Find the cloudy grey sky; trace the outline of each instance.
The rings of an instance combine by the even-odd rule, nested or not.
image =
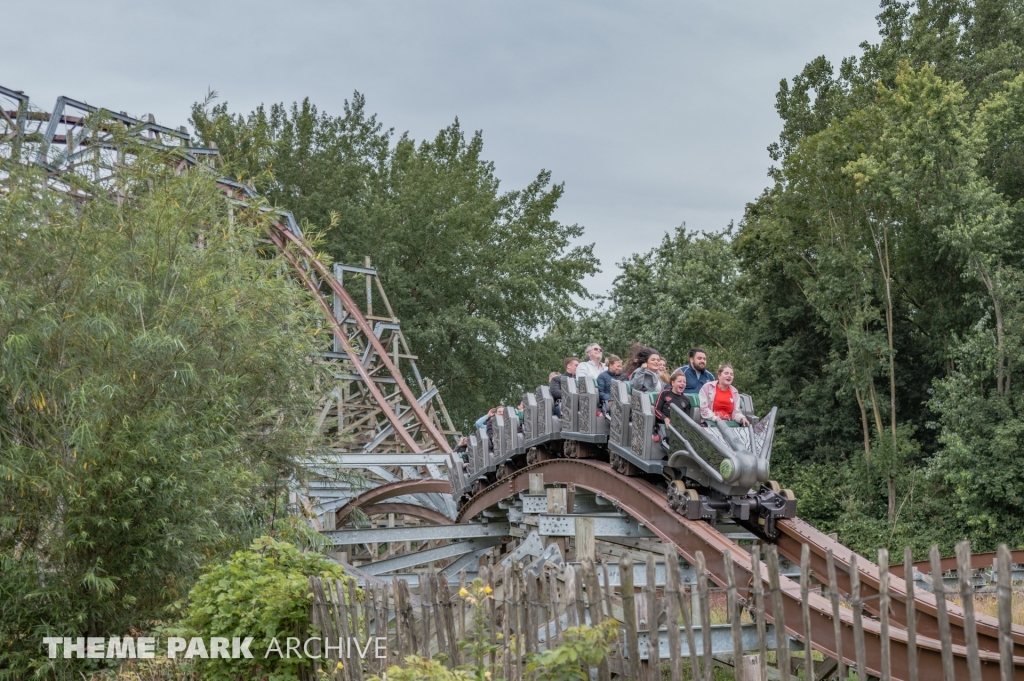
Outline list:
[[[236,110],[249,111],[261,102],[292,101],[308,96],[323,110],[337,114],[355,89],[362,92],[384,125],[419,138],[430,137],[458,116],[466,130],[483,129],[486,156],[494,161],[505,188],[523,187],[544,167],[567,189],[557,216],[562,221],[586,226],[586,242],[594,242],[604,271],[587,283],[595,294],[608,291],[623,255],[649,249],[680,222],[698,231],[722,230],[766,185],[767,147],[781,128],[773,103],[779,80],[796,74],[806,62],[823,53],[836,65],[864,40],[876,41],[878,0],[735,0],[731,2],[550,2],[493,0],[374,2],[181,0],[160,5],[113,0],[86,3],[51,0],[42,26],[38,9],[26,3],[4,3],[4,23],[22,28],[5,32],[0,84],[29,93],[37,107],[50,108],[59,94],[130,114],[154,113],[159,121],[172,127],[186,123],[190,106],[212,88]]]

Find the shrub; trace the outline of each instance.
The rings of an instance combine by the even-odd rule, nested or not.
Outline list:
[[[269,537],[261,537],[254,541],[250,550],[236,552],[230,559],[205,573],[191,590],[184,616],[178,626],[168,629],[165,635],[187,637],[254,637],[250,648],[253,659],[192,659],[203,680],[232,680],[241,677],[284,681],[298,678],[303,658],[278,656],[276,652],[267,653],[273,638],[279,639],[281,649],[285,649],[284,638],[295,635],[303,640],[310,636],[309,623],[312,600],[309,576],[337,579],[344,579],[342,568],[321,554],[299,551],[294,545],[277,541]]]

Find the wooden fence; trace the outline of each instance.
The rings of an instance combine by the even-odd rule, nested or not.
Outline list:
[[[726,554],[724,589],[713,586],[699,551],[696,557],[696,585],[686,586],[674,550],[664,556],[665,573],[659,581],[655,554],[647,554],[645,574],[626,554],[618,563],[619,589],[614,588],[607,566],[589,560],[557,569],[536,564],[525,570],[514,564],[482,566],[479,575],[490,592],[474,605],[463,575],[458,587],[434,571],[420,573],[415,595],[404,580],[368,582],[359,590],[354,583],[310,578],[314,597],[310,623],[331,643],[308,677],[358,681],[382,674],[390,665],[403,665],[407,655],[442,659],[449,667],[469,663],[459,642],[472,637],[472,622],[485,624],[476,634],[495,648],[483,660],[493,679],[522,680],[529,655],[558,646],[572,627],[616,619],[618,635],[611,654],[591,671],[590,677],[606,681],[613,676],[644,681],[695,679],[712,680],[714,666],[730,666],[737,681],[766,681],[770,679],[845,679],[855,671],[860,681],[866,681],[862,600],[855,562],[851,567],[850,594],[840,594],[831,552],[828,556],[828,584],[812,580],[808,546],[804,546],[800,573],[803,613],[799,636],[783,636],[784,622],[777,629],[765,619],[765,602],[773,604],[775,612],[782,612],[778,553],[768,545],[765,558],[770,579],[766,591],[758,579],[751,586],[734,583],[731,557]],[[840,608],[853,611],[855,651],[838,651],[837,660],[808,654],[814,639],[807,601],[812,590],[829,598],[838,639]],[[996,560],[1001,680],[1013,679],[1011,560],[1004,546]],[[969,547],[958,546],[960,585],[957,595],[964,606],[965,631],[975,628]],[[948,619],[944,617],[945,596],[937,549],[932,548],[933,582],[938,599],[942,657],[951,659],[953,646]],[[878,620],[885,640],[890,626],[889,557],[883,549],[878,558],[881,580]],[[911,681],[939,678],[917,669],[913,585],[906,601],[909,641],[907,667]],[[967,656],[972,679],[978,664],[978,647],[968,639]],[[887,644],[883,646],[882,679],[890,679]],[[761,559],[759,544],[751,548],[756,570]],[[909,548],[903,556],[908,575],[912,567]],[[843,662],[843,657],[858,661],[850,669]],[[634,574],[645,576],[640,586],[634,585]],[[338,640],[356,643],[347,647],[332,644]],[[952,662],[943,674],[952,681]],[[726,622],[712,625],[712,617]]]

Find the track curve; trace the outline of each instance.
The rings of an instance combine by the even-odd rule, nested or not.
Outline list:
[[[340,523],[355,509],[374,505],[384,500],[411,494],[429,493],[450,494],[452,490],[449,481],[444,479],[423,478],[425,479],[404,480],[392,483],[388,483],[368,490],[348,502],[337,511],[336,521]]]
[[[414,504],[402,503],[377,503],[360,509],[368,516],[373,515],[396,514],[416,517],[436,525],[451,525],[455,522],[449,517],[435,510]]]
[[[502,500],[529,489],[529,473],[543,473],[545,484],[571,484],[602,494],[625,512],[640,521],[664,541],[674,545],[679,554],[694,563],[697,551],[703,552],[712,581],[724,587],[724,554],[731,555],[737,574],[737,581],[748,594],[752,580],[759,577],[764,585],[768,584],[768,567],[761,565],[760,575],[754,575],[750,554],[706,523],[686,520],[670,508],[661,489],[641,479],[623,476],[615,472],[609,464],[587,459],[554,459],[525,467],[483,490],[468,501],[459,512],[455,522],[465,522]],[[837,657],[830,601],[818,594],[811,594],[808,603],[811,616],[814,648],[831,657]],[[780,576],[786,630],[791,635],[801,639],[802,610],[799,584]],[[941,645],[937,639],[920,634],[915,638],[921,678],[942,678]],[[875,676],[881,676],[882,640],[879,622],[864,617],[863,626],[866,657],[866,671]],[[893,679],[908,679],[908,639],[906,630],[891,626],[889,638]],[[840,613],[843,657],[849,665],[857,662],[849,653],[855,650],[852,612],[843,608]],[[983,649],[980,654],[983,679],[1000,679],[999,655]],[[955,678],[969,678],[966,647],[953,644]],[[774,623],[776,614],[769,598],[765,605],[766,616]],[[1015,673],[1024,673],[1024,657],[1016,656],[1014,660]]]
[[[971,569],[982,569],[992,567],[997,555],[995,552],[971,554]],[[958,569],[957,557],[953,556],[940,559],[940,570],[944,572]],[[1011,550],[1011,563],[1024,566],[1024,549]],[[922,573],[930,574],[931,570],[930,561],[926,560],[913,563],[914,569]],[[890,573],[904,578],[904,565],[897,564],[890,567]]]

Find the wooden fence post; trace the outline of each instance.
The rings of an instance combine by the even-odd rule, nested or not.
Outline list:
[[[889,634],[889,607],[890,603],[889,580],[889,558],[888,551],[883,548],[878,550],[879,584],[879,615],[881,642],[881,681],[891,681],[891,656]]]
[[[1011,554],[1006,544],[999,545],[996,559],[998,612],[999,626],[999,638],[1001,681],[1012,681],[1014,673],[1013,660],[1012,613]]]
[[[974,609],[974,592],[972,576],[970,543],[967,539],[956,544],[956,552],[961,600],[964,617],[964,629],[965,643],[967,650],[967,661],[970,681],[981,681],[981,668]]]
[[[908,663],[909,681],[918,681],[918,667],[916,633],[916,618],[914,569],[912,552],[909,546],[904,549],[904,579],[906,586],[906,616],[908,640]]]
[[[634,585],[633,564],[631,556],[627,552],[619,561],[621,596],[623,603],[623,617],[625,630],[626,652],[629,658],[628,662],[631,673],[631,678],[639,680],[643,678],[641,670],[638,643],[637,622]]]
[[[787,679],[791,674],[791,666],[785,622],[783,599],[780,586],[778,553],[775,545],[769,545],[767,551],[767,561],[769,573],[769,585],[775,629],[777,661],[779,672]],[[863,677],[860,681],[866,681]]]
[[[462,664],[461,651],[458,645],[458,639],[456,634],[453,613],[454,604],[452,598],[450,588],[447,577],[443,574],[438,577],[439,585],[440,605],[443,617],[450,656],[453,664],[458,665]],[[484,607],[483,602],[477,607]]]
[[[672,545],[666,545],[664,554],[666,575],[665,587],[664,591],[666,611],[666,626],[668,634],[671,681],[682,681],[682,667],[680,637],[680,628],[678,558]]]
[[[580,611],[578,601],[578,575],[575,567],[569,564],[566,569],[565,580],[567,626],[570,628],[578,627],[582,623],[579,615]]]
[[[757,541],[752,548],[751,553],[752,557],[753,587],[753,592],[756,622],[759,645],[759,664],[757,680],[762,681],[767,681],[767,639],[763,581],[762,574],[762,565],[760,555],[761,544]],[[748,675],[748,681],[756,680]]]
[[[697,588],[699,595],[699,599],[703,649],[704,681],[713,681],[713,670],[714,664],[712,650],[709,591],[708,577],[704,555],[700,550],[695,553],[697,576]]]
[[[850,559],[851,607],[853,611],[854,639],[858,679],[860,681],[867,681],[865,641],[864,637],[862,616],[862,601],[860,595],[860,586],[859,573],[857,565],[857,554],[852,554]]]
[[[597,576],[595,564],[592,560],[584,559],[582,563],[583,576],[586,588],[589,610],[592,624],[596,626],[604,620],[602,609],[602,593]],[[610,681],[610,668],[608,660],[603,660],[598,666],[598,681]]]
[[[943,675],[945,681],[955,681],[952,652],[951,634],[945,596],[945,588],[941,566],[941,559],[937,545],[932,545],[930,552],[930,559],[932,571],[932,583],[937,609],[937,616],[942,657]]]
[[[538,640],[537,635],[539,626],[538,599],[536,580],[524,573],[524,577],[526,581],[526,633],[527,653],[538,653]]]
[[[733,649],[733,662],[736,681],[746,681],[745,670],[741,662],[743,654],[742,634],[738,598],[732,554],[727,551],[724,555],[724,569],[726,582],[727,610],[731,626]],[[813,680],[813,673],[809,678]]]
[[[413,656],[419,648],[417,641],[417,631],[415,619],[415,613],[408,587],[408,583],[403,580],[398,583],[402,600],[402,606],[403,628],[408,637],[408,654]]]
[[[826,550],[826,557],[829,586],[829,593],[831,602],[837,660],[837,678],[845,680],[847,678],[842,649],[842,628],[840,616],[840,610],[839,591],[834,558],[831,548]]]
[[[420,578],[420,599],[421,621],[423,630],[422,649],[422,657],[427,660],[431,660],[430,630],[431,632],[430,592],[430,585],[427,577],[427,573],[421,573]]]
[[[513,593],[512,587],[511,568],[506,565],[503,569],[502,592],[502,633],[503,667],[505,679],[511,681],[512,677],[511,644],[511,638],[512,632],[511,625],[514,609],[512,605]]]
[[[559,592],[558,581],[555,575],[554,571],[548,572],[550,594],[555,632],[555,645],[561,644],[563,628],[561,622],[560,607],[561,600],[559,596]]]
[[[644,590],[646,597],[649,638],[648,671],[650,681],[660,681],[660,659],[658,627],[658,605],[656,589],[656,567],[655,558],[652,553],[648,553],[646,563],[646,584]]]
[[[392,661],[393,665],[403,661],[407,635],[404,631],[404,621],[403,623],[404,605],[401,595],[401,590],[399,586],[397,577],[393,577],[392,584],[395,601],[395,641],[394,654],[397,659]]]

